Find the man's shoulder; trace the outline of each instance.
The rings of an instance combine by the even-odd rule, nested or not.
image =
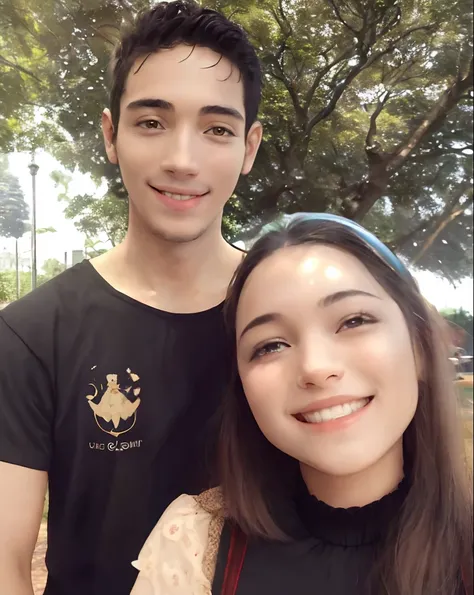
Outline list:
[[[8,305],[0,311],[0,318],[14,330],[25,326],[29,327],[33,323],[45,324],[49,325],[55,317],[63,311],[71,311],[79,302],[87,286],[94,282],[94,273],[90,264],[85,261],[68,269],[18,300]]]

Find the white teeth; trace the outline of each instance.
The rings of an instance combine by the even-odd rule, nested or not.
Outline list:
[[[305,421],[309,423],[320,423],[344,417],[362,408],[369,403],[368,397],[363,399],[359,399],[342,405],[337,405],[333,407],[327,408],[317,411],[301,414]]]
[[[196,195],[189,195],[175,194],[168,192],[164,191],[160,191],[161,193],[162,194],[175,200],[183,201],[195,198]]]
[[[343,408],[343,412],[345,415],[349,415],[352,411],[351,405],[347,403],[346,403],[342,406]]]

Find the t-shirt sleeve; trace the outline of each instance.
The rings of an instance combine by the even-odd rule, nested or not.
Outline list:
[[[52,388],[49,376],[41,362],[19,335],[0,317],[0,461],[38,470],[48,471],[50,463],[52,447],[52,431],[54,410]]]
[[[183,495],[170,504],[148,538],[139,555],[138,560],[131,564],[140,571],[131,595],[211,595],[211,585],[203,570],[203,564],[208,545],[211,515],[201,508],[193,496]]]

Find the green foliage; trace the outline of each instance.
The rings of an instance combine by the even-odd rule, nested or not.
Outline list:
[[[5,271],[0,271],[0,303],[8,303],[17,299],[16,270],[7,270]],[[37,275],[37,286],[39,286],[61,273],[64,269],[64,265],[55,259],[48,259],[43,266],[43,274]],[[20,285],[20,297],[22,297],[31,291],[31,272],[19,271]]]
[[[11,302],[16,300],[16,273],[14,270],[0,271],[0,303],[5,302]],[[22,271],[19,272],[20,282],[20,297],[22,297],[31,291],[31,273]],[[38,283],[39,285],[39,278]]]
[[[99,236],[104,236],[114,247],[122,240],[125,234],[128,218],[128,202],[123,198],[119,198],[111,192],[102,197],[98,197],[86,194],[82,195],[70,196],[69,189],[71,177],[55,170],[51,175],[56,187],[62,188],[58,199],[66,203],[65,212],[66,217],[75,220],[75,225],[78,230],[85,234],[88,241],[94,243],[93,240]]]
[[[467,334],[462,337],[460,343],[459,343],[467,352],[472,354],[473,350],[474,324],[474,319],[473,315],[462,308],[458,309],[446,309],[441,311],[441,314],[445,319],[464,330]],[[472,390],[471,395],[472,397]]]
[[[7,160],[6,156],[0,155],[0,237],[7,237],[19,238],[26,232],[26,222],[28,218],[28,208],[23,195],[18,179],[9,173]]]
[[[46,260],[43,265],[42,269],[44,273],[45,279],[51,279],[63,272],[65,267],[63,263],[54,258]]]
[[[361,221],[417,266],[457,279],[468,273],[472,265],[472,225],[469,221],[472,197],[465,188],[472,175],[472,5],[466,0],[449,3],[433,0],[422,1],[338,0],[210,0],[206,2],[245,26],[262,60],[265,86],[260,116],[265,128],[264,142],[251,175],[242,179],[225,212],[224,231],[228,238],[253,237],[260,228],[283,212],[310,211],[333,211]],[[114,245],[125,233],[127,204],[117,168],[106,161],[99,130],[100,114],[107,102],[106,73],[108,60],[121,26],[128,24],[137,12],[152,3],[142,0],[133,3],[104,0],[74,1],[0,0],[0,105],[0,149],[46,147],[69,169],[90,173],[98,184],[105,180],[108,186],[104,198],[86,195],[71,197],[65,190],[66,214],[77,219],[77,226],[91,241],[104,234]]]
[[[466,331],[469,335],[474,336],[474,319],[473,315],[462,308],[459,309],[446,309],[441,311],[441,315],[446,319],[460,327]]]

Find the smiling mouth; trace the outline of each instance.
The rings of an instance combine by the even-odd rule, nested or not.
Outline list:
[[[168,192],[152,186],[155,191],[167,197],[177,201],[187,201],[193,199],[202,197],[208,194],[208,192],[195,194],[185,194]]]
[[[372,395],[371,397],[350,401],[341,405],[326,408],[315,411],[304,413],[299,413],[294,416],[297,420],[303,423],[313,423],[318,424],[346,417],[367,406],[372,401],[373,397]]]

